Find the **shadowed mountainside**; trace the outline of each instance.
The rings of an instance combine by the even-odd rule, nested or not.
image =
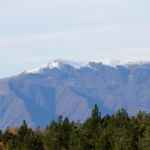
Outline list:
[[[55,62],[55,64],[51,65],[50,64],[42,68],[33,71],[24,72],[16,76],[5,79],[0,79],[0,103],[1,101],[0,110],[0,128],[5,128],[9,126],[19,126],[22,120],[26,120],[31,126],[43,126],[47,124],[54,119],[61,115],[69,117],[69,119],[77,121],[83,121],[89,116],[91,109],[94,105],[94,104],[98,104],[103,114],[111,113],[122,107],[124,107],[131,114],[135,114],[139,110],[150,111],[150,63],[138,64],[133,64],[113,66],[107,65],[100,63],[90,63],[87,65],[79,67],[76,67],[69,63]]]

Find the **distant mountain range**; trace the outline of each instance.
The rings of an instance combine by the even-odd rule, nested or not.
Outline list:
[[[58,116],[62,115],[72,120],[77,121],[83,121],[90,115],[91,109],[94,104],[98,104],[103,114],[116,112],[115,111],[123,106],[131,114],[135,114],[139,110],[150,111],[150,63],[136,63],[121,65],[108,65],[101,63],[91,62],[87,64],[81,64],[72,62],[58,61],[53,61],[48,64],[36,69],[25,71],[18,75],[9,78],[5,78],[0,80],[0,128],[5,128],[11,126],[19,126],[22,120],[26,120],[30,125],[34,127],[47,125],[51,121],[58,118]]]

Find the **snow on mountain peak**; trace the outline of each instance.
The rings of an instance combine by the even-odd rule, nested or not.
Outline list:
[[[55,68],[59,68],[62,64],[63,66],[63,62],[55,60],[56,61],[51,61],[53,62],[48,63],[47,68],[51,69]]]
[[[31,74],[36,74],[40,73],[45,69],[50,69],[59,68],[62,63],[59,63],[61,62],[54,60],[56,61],[53,61],[47,64],[45,64],[39,67],[29,70],[24,71],[24,73]]]
[[[57,69],[55,68],[59,69],[64,66],[67,65],[74,67],[75,69],[79,69],[83,67],[86,67],[93,68],[93,65],[91,64],[102,64],[116,68],[119,64],[120,65],[128,67],[129,65],[140,64],[150,63],[150,62],[146,62],[140,61],[141,62],[137,61],[139,62],[135,61],[128,61],[124,62],[119,60],[102,60],[98,62],[98,61],[89,62],[87,63],[71,61],[59,59],[56,60],[52,61],[51,61],[47,64],[43,65],[40,67],[29,70],[24,71],[24,73],[29,74],[35,74],[42,73],[45,69],[49,69],[49,70],[53,69]]]
[[[36,74],[40,73],[44,70],[47,69],[51,69],[49,70],[53,69],[57,69],[55,68],[59,69],[63,66],[65,65],[69,65],[77,69],[78,69],[86,65],[87,64],[81,63],[80,63],[72,61],[60,60],[61,59],[57,60],[51,61],[47,64],[43,65],[40,67],[29,70],[24,71],[24,73],[29,74]]]

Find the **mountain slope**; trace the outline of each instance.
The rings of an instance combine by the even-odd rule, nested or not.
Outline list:
[[[91,63],[84,65],[79,65],[76,63],[71,63],[59,61],[55,61],[46,65],[41,68],[24,72],[16,76],[9,78],[0,80],[0,103],[1,101],[0,110],[0,128],[5,128],[9,126],[16,126],[20,124],[22,120],[26,120],[31,126],[44,126],[50,121],[57,118],[60,115],[66,116],[73,120],[78,121],[78,120],[82,121],[86,119],[89,115],[92,107],[96,102],[100,107],[103,114],[111,113],[122,107],[126,108],[130,114],[135,114],[139,110],[150,111],[150,63],[132,64],[113,66],[107,65],[100,63]]]

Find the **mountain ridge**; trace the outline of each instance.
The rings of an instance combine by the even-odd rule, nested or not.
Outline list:
[[[18,75],[3,79],[0,79],[0,100],[1,104],[0,109],[0,128],[6,128],[9,126],[19,126],[23,119],[27,121],[29,125],[34,127],[47,125],[51,121],[57,119],[61,115],[75,121],[83,121],[88,118],[91,112],[91,108],[97,103],[100,108],[103,114],[109,114],[114,112],[118,109],[122,107],[128,110],[129,114],[131,115],[135,114],[138,110],[150,111],[150,62],[140,63],[134,63],[126,65],[118,65],[115,67],[101,63],[92,62],[85,65],[77,65],[77,67],[61,62],[61,67],[57,64],[50,65],[46,65],[42,71],[34,73],[29,72],[25,72],[18,74]]]
[[[44,69],[48,69],[61,68],[61,66],[68,65],[74,67],[75,69],[79,69],[85,67],[92,67],[92,64],[102,64],[108,66],[114,67],[121,66],[125,66],[127,67],[131,65],[137,65],[150,64],[150,61],[138,61],[132,60],[128,61],[112,60],[105,60],[97,61],[81,62],[73,61],[69,60],[58,59],[54,60],[53,60],[46,64],[42,65],[39,67],[28,70],[23,71],[22,73],[30,73],[28,74],[33,73],[33,74],[35,73],[39,73]]]

